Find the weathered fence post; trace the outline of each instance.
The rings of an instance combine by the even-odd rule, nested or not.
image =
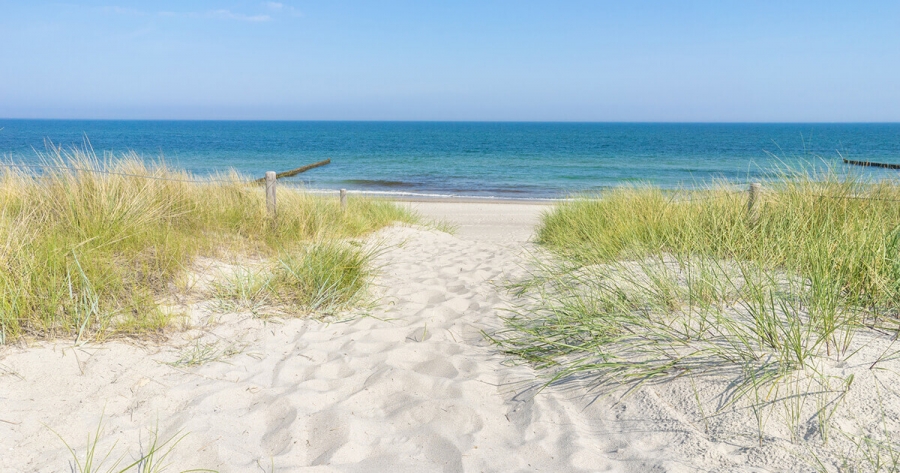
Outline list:
[[[347,193],[346,189],[340,189],[340,206],[342,211],[346,210]]]
[[[266,198],[266,206],[269,217],[274,220],[276,216],[276,172],[272,171],[267,171],[265,176]]]
[[[757,203],[759,199],[759,194],[761,185],[757,182],[750,184],[748,191],[748,197],[747,210],[748,220],[751,224],[755,224],[758,218],[758,212]]]

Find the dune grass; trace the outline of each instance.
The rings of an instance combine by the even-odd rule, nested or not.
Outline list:
[[[679,256],[702,255],[714,258],[756,262],[762,269],[784,269],[812,279],[816,290],[825,289],[823,296],[838,287],[841,303],[896,309],[900,264],[897,251],[900,247],[900,186],[889,182],[871,183],[852,178],[842,179],[831,173],[822,176],[784,175],[781,180],[770,183],[758,207],[756,224],[747,219],[747,193],[721,188],[695,192],[691,201],[675,201],[657,188],[617,190],[596,200],[582,199],[562,204],[545,217],[538,234],[541,243],[567,257],[585,263],[595,263],[662,253]]]
[[[864,445],[881,445],[886,439],[878,432],[835,432],[834,418],[845,415],[840,406],[854,383],[854,374],[831,368],[859,352],[853,338],[863,331],[888,340],[900,330],[900,186],[892,182],[872,182],[828,172],[821,174],[785,172],[766,185],[752,212],[748,210],[748,192],[723,185],[698,190],[666,191],[651,187],[615,189],[597,198],[580,198],[561,203],[543,216],[536,239],[556,257],[541,259],[531,278],[511,287],[521,297],[519,306],[505,318],[506,328],[490,336],[508,353],[547,371],[550,383],[587,379],[595,389],[627,392],[646,384],[690,381],[703,421],[737,406],[753,415],[760,444],[771,419],[779,419],[784,436],[794,442],[815,431],[824,444],[834,437],[854,440],[878,438]],[[711,407],[695,389],[706,375],[727,381]],[[874,367],[882,360],[877,356],[858,363]]]
[[[133,153],[103,161],[88,150],[56,150],[40,157],[46,165],[40,174],[13,166],[0,169],[0,343],[27,334],[38,336],[67,336],[100,338],[115,334],[145,334],[163,329],[170,317],[156,307],[158,299],[172,291],[174,278],[188,269],[195,257],[242,253],[294,262],[322,252],[322,259],[314,270],[339,276],[327,290],[359,288],[359,283],[345,276],[344,262],[364,263],[351,247],[341,247],[340,240],[359,236],[397,221],[414,222],[414,215],[390,203],[360,198],[351,199],[343,212],[336,200],[308,194],[286,186],[278,186],[278,218],[274,223],[266,214],[264,190],[233,173],[205,181],[161,164],[147,164]],[[298,283],[293,292],[324,289]],[[344,259],[327,259],[337,251]],[[324,280],[321,274],[314,276],[314,284]]]
[[[285,309],[297,312],[330,315],[359,303],[372,273],[372,262],[375,252],[372,248],[365,249],[339,242],[320,241],[291,252],[283,252],[263,267],[255,269],[240,269],[214,285],[213,294],[218,303],[218,308],[223,311],[246,310],[258,314],[269,312],[277,313]]]
[[[655,304],[654,310],[675,314],[697,331],[710,326],[702,320],[691,319],[693,313],[710,313],[710,306],[736,307],[749,318],[746,328],[757,349],[776,351],[784,362],[803,364],[805,357],[821,348],[830,356],[844,355],[856,326],[896,322],[900,302],[900,186],[887,182],[874,183],[828,175],[784,174],[781,179],[770,183],[752,215],[748,215],[747,194],[722,187],[692,192],[686,200],[654,188],[616,190],[600,199],[582,199],[563,203],[545,216],[538,232],[538,241],[576,265],[615,279],[592,292],[613,298],[603,304],[628,303],[621,311],[631,314],[638,305]],[[604,278],[592,277],[579,282],[596,285]],[[627,301],[629,297],[644,297],[647,301]],[[695,339],[703,336],[685,333]]]

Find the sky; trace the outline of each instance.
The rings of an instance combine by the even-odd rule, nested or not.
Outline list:
[[[531,121],[770,122],[900,122],[900,1],[870,1],[586,1],[390,1],[107,1],[59,2],[0,0],[0,118]]]

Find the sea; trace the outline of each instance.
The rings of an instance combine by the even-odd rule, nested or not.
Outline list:
[[[241,121],[40,120],[0,119],[0,156],[5,163],[38,164],[50,147],[89,148],[101,159],[112,159],[132,151],[148,162],[162,162],[202,177],[233,170],[249,177],[262,177],[267,170],[282,171],[330,158],[331,163],[283,181],[318,192],[332,192],[338,189],[382,195],[431,198],[516,199],[559,199],[578,194],[592,194],[619,186],[657,186],[668,189],[705,187],[714,184],[739,186],[768,179],[783,170],[817,172],[826,170],[874,179],[897,179],[899,171],[844,165],[842,159],[900,164],[900,124],[752,123],[601,123]]]

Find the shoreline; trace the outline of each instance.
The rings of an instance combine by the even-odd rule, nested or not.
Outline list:
[[[445,204],[488,204],[511,205],[533,205],[550,206],[560,202],[566,201],[569,199],[521,199],[499,198],[483,198],[464,196],[442,197],[428,198],[430,197],[413,197],[401,196],[399,197],[385,197],[384,200],[401,203],[422,203]]]
[[[348,196],[361,196],[375,199],[399,202],[433,202],[466,203],[539,204],[551,204],[571,200],[571,198],[554,198],[532,197],[522,198],[508,197],[442,194],[411,193],[346,189]],[[314,195],[338,195],[340,190],[328,189],[312,189],[299,186],[305,192]]]
[[[542,215],[554,206],[554,202],[493,200],[487,201],[459,200],[391,200],[397,203],[433,222],[443,222],[453,227],[455,235],[463,239],[514,245],[528,243],[533,240],[534,231]]]

